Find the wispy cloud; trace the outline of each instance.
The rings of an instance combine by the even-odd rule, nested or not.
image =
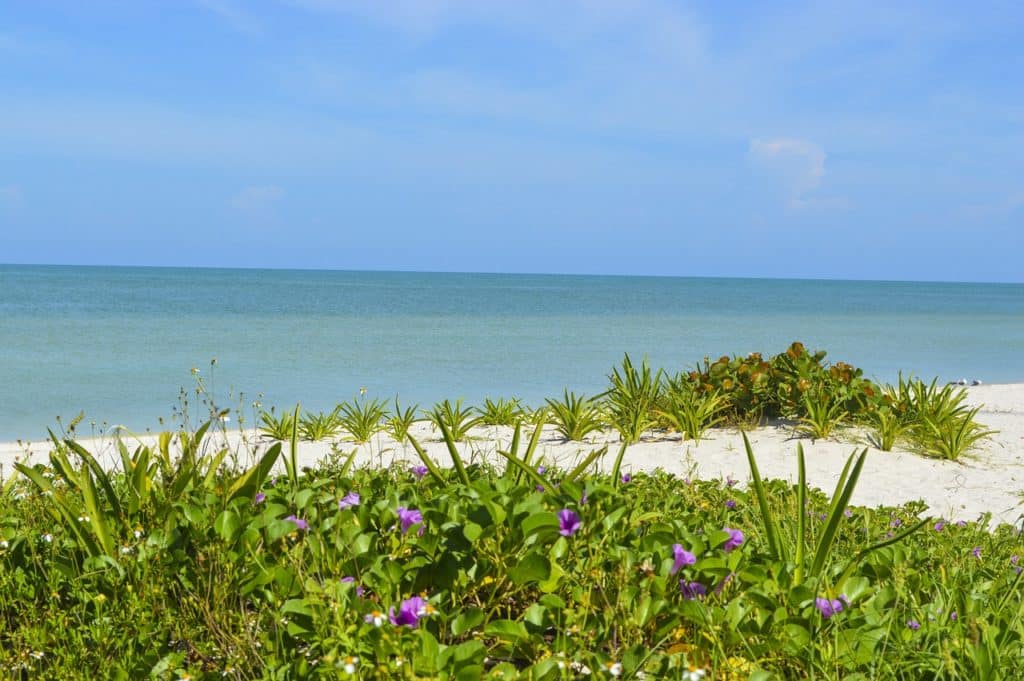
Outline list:
[[[284,198],[286,192],[279,186],[271,185],[263,186],[248,186],[231,198],[229,202],[232,207],[250,217],[260,218],[269,216],[274,206]]]
[[[255,35],[262,32],[262,26],[253,16],[230,0],[195,0],[196,4],[201,8],[216,15],[236,31],[250,35]]]
[[[751,163],[757,168],[765,172],[778,184],[785,195],[790,209],[797,210],[809,207],[816,202],[808,195],[820,187],[826,174],[826,153],[820,146],[808,140],[795,138],[777,138],[773,139],[751,139],[748,153]]]

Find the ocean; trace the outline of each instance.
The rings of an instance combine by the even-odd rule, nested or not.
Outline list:
[[[360,393],[426,406],[446,397],[477,405],[485,397],[517,397],[534,406],[568,389],[593,394],[604,389],[609,370],[627,354],[673,371],[690,367],[707,355],[781,352],[794,340],[865,369],[867,376],[892,382],[899,372],[945,381],[963,378],[994,382],[1024,382],[1024,285],[596,276],[0,265],[0,440],[39,439],[60,415],[65,423],[82,410],[86,416],[80,435],[117,423],[139,432],[171,417],[182,390],[194,391],[197,371],[220,406],[242,408],[251,425],[253,402],[287,408],[300,401],[305,409],[327,409]]]

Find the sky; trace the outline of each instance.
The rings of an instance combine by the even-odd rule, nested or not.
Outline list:
[[[4,0],[0,5],[0,263],[210,266],[382,270],[575,273],[1024,282],[1024,3],[1010,2],[672,2],[657,0],[88,0]]]

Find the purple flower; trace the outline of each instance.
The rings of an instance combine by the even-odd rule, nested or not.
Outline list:
[[[419,620],[427,614],[427,602],[422,598],[417,595],[403,601],[400,606],[396,615],[393,605],[389,610],[389,619],[392,625],[397,626],[406,626],[410,628],[417,628]]]
[[[731,582],[735,575],[735,572],[730,572],[720,583],[716,585],[715,590],[715,595],[720,595],[728,584]]]
[[[819,611],[824,619],[827,619],[840,612],[844,609],[844,602],[838,599],[816,598],[815,602],[815,606]]]
[[[559,533],[563,536],[570,536],[576,533],[582,526],[580,515],[569,509],[563,509],[557,513],[559,521]]]
[[[967,526],[967,522],[963,520],[960,520],[956,522],[956,526],[959,528],[964,528]]]
[[[724,531],[728,533],[729,537],[725,542],[722,547],[725,552],[728,553],[742,545],[744,541],[744,534],[739,530],[726,527]]]
[[[937,532],[941,532],[945,526],[947,524],[942,520],[940,520],[935,523],[934,527],[934,531]]]
[[[360,494],[354,491],[350,491],[346,496],[339,500],[338,504],[339,510],[349,509],[358,506],[361,502]]]
[[[421,512],[415,509],[408,509],[404,507],[399,507],[397,510],[397,515],[401,525],[403,535],[413,526],[422,523],[423,520]]]
[[[674,561],[670,573],[671,575],[675,575],[683,566],[695,564],[696,559],[693,553],[685,550],[681,544],[673,544],[673,549]]]
[[[1017,565],[1017,564],[1019,560],[1019,556],[1015,554],[1011,556],[1009,560],[1010,560],[1011,565]]]
[[[950,617],[951,621],[957,621],[958,619],[958,615],[956,611],[952,611],[954,612],[951,612]]]
[[[260,504],[264,502],[266,498],[265,494],[261,492],[260,492],[255,495],[254,499],[254,503],[256,504]]]
[[[890,527],[897,528],[899,528],[902,524],[902,520],[899,518],[893,517],[890,522]]]
[[[585,489],[580,500],[580,505],[586,505],[588,502],[588,494],[586,490]]]
[[[430,470],[423,464],[412,467],[411,471],[415,476],[419,480],[423,478]]]
[[[981,547],[980,547],[975,546],[972,550],[972,554],[975,558],[980,559],[981,559]]]
[[[621,481],[623,484],[627,484],[631,482],[632,478],[630,474],[629,473],[625,473],[621,475]]]
[[[738,482],[739,481],[734,479],[730,476],[727,476],[726,483],[727,488],[731,488],[735,486]]]
[[[355,583],[355,577],[351,576],[346,576],[339,580],[343,583]],[[360,597],[364,595],[365,591],[362,585],[356,584],[356,595]]]
[[[545,487],[541,485],[537,484],[539,485],[535,485],[536,492],[537,491],[542,493],[545,491]]]
[[[736,505],[735,501],[731,499],[727,499],[725,503],[725,507],[730,510],[735,509]]]
[[[851,518],[853,514],[851,510],[849,509],[845,509],[844,512],[844,516],[847,518]]]
[[[539,475],[543,475],[546,471],[547,470],[545,466],[541,465],[537,467],[536,471]]]
[[[292,522],[298,530],[309,531],[309,525],[307,521],[298,517],[293,514],[285,518],[285,520]]]
[[[685,579],[680,581],[679,585],[680,591],[683,597],[688,600],[695,600],[699,598],[703,598],[707,593],[707,588],[699,582],[687,582]]]
[[[919,630],[921,625],[916,619],[911,619],[907,621],[906,626],[911,630],[915,631]]]

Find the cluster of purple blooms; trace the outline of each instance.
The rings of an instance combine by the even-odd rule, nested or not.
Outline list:
[[[824,619],[828,619],[841,612],[850,605],[848,598],[844,595],[840,595],[838,599],[816,598],[815,602],[815,606],[819,611]]]
[[[405,507],[398,507],[397,514],[401,527],[402,534],[406,534],[410,528],[416,525],[420,525],[424,522],[421,512],[416,509],[409,509]],[[419,535],[422,535],[425,528],[421,526],[419,530]]]

